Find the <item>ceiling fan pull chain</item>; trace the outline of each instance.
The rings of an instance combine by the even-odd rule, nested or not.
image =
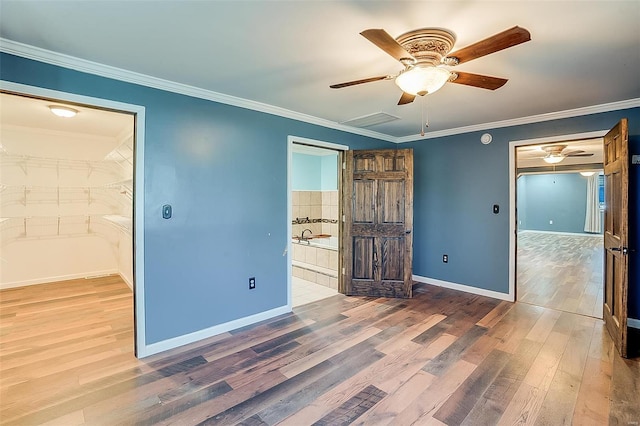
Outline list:
[[[421,132],[421,136],[425,136],[425,118],[426,100],[426,96],[422,94],[422,107]],[[428,126],[428,122],[426,124],[427,128]],[[428,120],[428,116],[427,119]]]
[[[424,95],[424,99],[425,107],[424,105],[425,110],[425,114],[426,118],[423,120],[427,129],[429,126],[429,118],[428,111],[426,103],[426,95]]]
[[[421,112],[421,136],[423,136],[425,135],[424,126],[424,96],[423,98]]]

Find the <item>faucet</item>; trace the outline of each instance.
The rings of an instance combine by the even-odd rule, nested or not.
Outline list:
[[[308,243],[308,236],[306,239],[305,236],[304,237],[306,231],[309,231],[309,234],[312,234],[312,231],[309,229],[304,229],[302,232],[300,239],[302,241],[307,241]]]

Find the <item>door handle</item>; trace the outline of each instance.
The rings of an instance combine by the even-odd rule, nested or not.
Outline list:
[[[409,234],[413,231],[409,229],[410,230],[405,230],[405,234]]]
[[[613,248],[608,248],[608,250],[620,252],[624,255],[627,255],[628,253],[628,248],[626,247],[611,247]]]

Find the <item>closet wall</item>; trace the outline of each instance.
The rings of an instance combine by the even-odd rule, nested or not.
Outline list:
[[[0,143],[0,289],[77,278],[119,273],[131,288],[133,283],[132,260],[133,117],[130,130],[117,137],[106,137],[3,125]]]

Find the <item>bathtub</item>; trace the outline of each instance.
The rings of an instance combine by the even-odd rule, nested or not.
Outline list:
[[[324,238],[317,238],[304,241],[292,240],[292,268],[293,276],[337,290],[338,286],[338,238],[334,236]]]
[[[309,240],[304,241],[300,241],[297,239],[292,239],[292,243],[294,244],[309,245],[307,246],[322,248],[331,250],[336,251],[338,250],[338,236],[332,236],[325,238],[313,238]]]

